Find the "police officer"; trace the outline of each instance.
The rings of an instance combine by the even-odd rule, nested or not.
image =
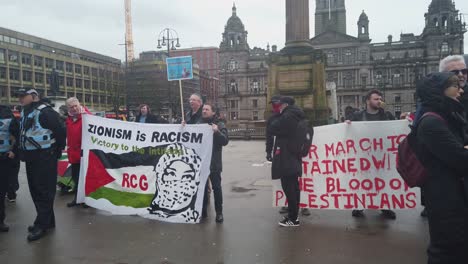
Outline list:
[[[65,145],[65,141],[66,135],[64,126],[58,114],[51,107],[40,100],[38,92],[34,89],[20,89],[17,94],[20,102],[23,107],[20,122],[19,151],[21,160],[26,161],[26,169],[28,182],[31,195],[37,212],[37,216],[32,226],[28,227],[29,234],[27,238],[30,241],[34,241],[43,237],[49,229],[55,228],[55,219],[53,207],[56,190],[57,172],[57,161],[60,157]]]
[[[8,106],[0,105],[0,171],[2,172],[0,176],[0,232],[9,232],[9,227],[4,223],[5,217],[5,197],[8,190],[10,180],[15,174],[17,166],[17,147],[19,132],[19,124]]]

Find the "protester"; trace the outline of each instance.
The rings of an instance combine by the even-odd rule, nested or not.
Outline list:
[[[76,190],[78,188],[80,168],[81,157],[82,123],[82,114],[91,114],[88,109],[81,105],[79,101],[76,97],[72,97],[66,100],[66,104],[68,108],[68,113],[67,118],[65,122],[66,126],[67,138],[67,150],[68,160],[71,165],[72,179],[75,185],[75,194],[73,200],[66,205],[69,207],[73,207],[77,205],[76,200],[77,193]]]
[[[273,160],[273,148],[275,140],[275,137],[268,132],[270,126],[273,121],[274,120],[279,117],[280,114],[281,102],[280,103],[281,96],[277,95],[273,96],[269,103],[272,107],[271,112],[271,116],[268,118],[266,126],[266,160],[272,162]],[[310,214],[310,210],[306,208],[301,208],[301,214],[304,216],[309,216]],[[280,214],[284,214],[288,213],[288,207],[284,206],[280,208],[279,212]]]
[[[216,110],[212,104],[204,104],[202,112],[203,122],[212,126],[214,134],[213,135],[213,146],[210,170],[209,181],[211,181],[212,189],[214,197],[216,216],[215,221],[221,224],[224,220],[223,213],[223,200],[221,183],[222,161],[222,148],[229,143],[228,132],[224,124],[215,118]],[[202,214],[202,218],[207,218],[207,206],[209,197],[208,194],[208,180],[207,182],[204,198]]]
[[[464,145],[464,128],[466,124],[464,109],[458,98],[464,90],[459,87],[459,80],[455,74],[450,73],[435,73],[423,78],[417,85],[416,92],[421,102],[421,117],[424,113],[433,112],[441,116],[439,117],[431,115],[420,119],[416,126],[417,131],[418,147],[416,153],[428,172],[428,177],[423,186],[425,202],[429,225],[430,239],[428,254],[430,264],[443,263],[468,263],[468,186],[464,183],[468,182],[468,151]]]
[[[37,212],[37,216],[32,226],[27,228],[30,233],[27,238],[29,242],[42,238],[50,228],[55,228],[54,201],[56,191],[57,173],[57,160],[61,157],[65,144],[66,132],[58,114],[49,106],[40,101],[38,92],[34,89],[20,89],[17,93],[20,103],[23,107],[20,123],[19,152],[21,160],[26,161],[26,172],[31,196]]]
[[[202,118],[203,102],[202,98],[200,94],[195,93],[190,96],[190,97],[189,101],[191,109],[186,115],[185,119],[185,123],[188,124],[199,124],[203,122]]]
[[[161,124],[165,124],[169,123],[164,119],[151,113],[151,111],[148,105],[144,104],[141,104],[139,108],[139,113],[136,118],[135,121],[135,122],[140,123],[144,123]]]
[[[17,167],[19,167],[19,162],[17,152],[19,132],[19,124],[10,108],[8,106],[0,105],[0,172],[1,170],[0,179],[0,232],[9,232],[9,227],[4,222],[6,217],[5,210],[5,197],[11,185],[9,181],[16,177],[16,183],[18,174]],[[11,199],[9,195],[7,199]]]
[[[385,112],[382,106],[383,106],[382,93],[377,90],[371,90],[366,96],[366,107],[364,110],[356,112],[352,115],[351,120],[347,120],[347,123],[352,123],[349,121],[379,121],[394,120],[394,117],[389,112]],[[396,219],[396,214],[391,210],[382,210],[382,216],[387,219],[392,219],[392,220]],[[352,217],[364,217],[364,210],[352,210]]]
[[[298,217],[300,200],[300,192],[298,179],[302,176],[302,157],[299,150],[293,149],[291,147],[297,139],[294,138],[299,122],[306,118],[303,110],[296,106],[293,98],[284,96],[280,98],[280,113],[278,117],[273,119],[268,127],[268,133],[276,138],[273,149],[274,156],[272,162],[272,179],[281,179],[282,187],[288,202],[288,216],[283,218],[279,223],[280,226],[288,227],[299,226],[300,224]]]

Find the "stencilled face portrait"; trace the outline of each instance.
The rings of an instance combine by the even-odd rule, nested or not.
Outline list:
[[[156,179],[156,193],[149,210],[151,214],[155,214],[167,218],[179,215],[184,217],[187,222],[194,222],[198,217],[199,213],[195,211],[195,205],[198,189],[200,182],[200,177],[201,159],[194,150],[186,147],[180,143],[172,144],[167,147],[164,155],[162,155],[155,167]]]

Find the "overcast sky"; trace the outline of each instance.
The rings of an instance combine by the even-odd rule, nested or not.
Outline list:
[[[0,0],[1,13],[0,26],[117,58],[124,60],[124,47],[117,45],[124,42],[125,27],[124,0],[80,0],[76,1],[66,0]],[[136,55],[142,51],[156,50],[158,33],[166,27],[174,28],[178,32],[183,48],[202,46],[219,46],[227,19],[231,16],[232,0],[132,0],[134,46]],[[357,36],[357,20],[363,9],[370,19],[370,36],[374,42],[384,42],[389,34],[394,35],[394,40],[398,40],[400,33],[412,33],[420,35],[424,27],[424,14],[427,10],[431,0],[350,0],[346,2],[347,14],[347,34]],[[237,12],[249,32],[248,41],[250,46],[266,47],[268,43],[277,45],[281,48],[285,41],[285,0],[236,0]],[[463,13],[468,14],[468,1],[456,0],[456,7]],[[311,38],[314,32],[315,1],[310,0],[311,22]],[[465,35],[465,51],[468,51],[468,40]],[[468,22],[468,15],[464,16]]]

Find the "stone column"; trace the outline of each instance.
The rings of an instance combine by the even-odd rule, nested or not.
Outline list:
[[[286,47],[310,47],[311,45],[310,41],[309,22],[309,0],[286,0]]]

